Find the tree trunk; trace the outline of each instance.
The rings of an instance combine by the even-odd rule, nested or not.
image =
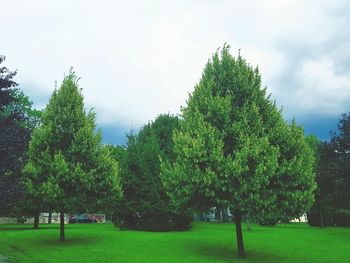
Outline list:
[[[247,229],[249,231],[251,231],[251,225],[249,219],[249,212],[246,217]]]
[[[235,223],[236,227],[236,236],[237,240],[238,256],[240,258],[245,258],[245,254],[244,247],[242,231],[241,222],[241,213],[239,209],[236,209],[234,212]]]
[[[247,219],[247,230],[250,231],[251,231],[251,225],[249,219]]]
[[[323,228],[324,226],[324,217],[322,208],[319,209],[320,217],[320,227]]]
[[[52,222],[52,212],[53,211],[49,210],[48,220],[48,224],[51,224]]]
[[[34,216],[34,229],[39,229],[39,217],[40,213],[36,213]]]
[[[65,239],[64,230],[64,212],[61,211],[60,214],[60,240],[62,243]]]

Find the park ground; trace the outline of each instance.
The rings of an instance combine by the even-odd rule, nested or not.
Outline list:
[[[39,230],[33,230],[29,225],[0,225],[0,259],[6,257],[6,262],[124,262],[192,262],[243,262],[236,257],[235,226],[231,223],[195,223],[190,231],[157,233],[137,231],[121,231],[108,223],[106,224],[76,224],[66,225],[66,242],[62,243],[58,242],[59,234],[58,225],[41,225]],[[294,223],[271,227],[253,226],[251,231],[247,231],[244,225],[244,238],[247,257],[243,263],[259,262],[280,263],[284,262],[299,263],[345,263],[350,262],[350,228],[315,228],[303,223]]]

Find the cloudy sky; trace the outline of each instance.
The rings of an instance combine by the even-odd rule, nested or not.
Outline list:
[[[341,113],[350,111],[350,1],[249,0],[242,1],[200,0],[168,1],[70,1],[11,0],[1,2],[0,54],[7,55],[6,66],[11,69],[18,69],[16,80],[24,92],[33,100],[35,107],[44,108],[55,86],[55,81],[60,83],[72,65],[80,79],[87,108],[94,108],[97,114],[98,126],[102,128],[105,143],[122,144],[126,142],[125,133],[132,128],[136,130],[141,126],[161,113],[177,113],[198,81],[205,63],[217,49],[225,43],[231,44],[231,53],[237,54],[239,48],[244,57],[253,65],[259,65],[264,83],[279,106],[283,106],[285,118],[289,120],[295,116],[297,122],[304,125],[306,134],[313,133],[326,140],[330,130],[335,130],[337,121]]]

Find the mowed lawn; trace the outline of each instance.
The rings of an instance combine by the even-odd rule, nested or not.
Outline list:
[[[158,233],[134,231],[120,231],[111,224],[76,224],[66,225],[66,242],[62,243],[58,242],[59,232],[58,225],[41,225],[39,230],[34,230],[24,225],[0,225],[0,255],[8,257],[10,262],[121,262],[205,262],[243,262],[236,258],[236,245],[234,225],[230,223],[195,223],[190,231]],[[333,263],[345,263],[350,262],[350,228],[312,228],[305,224],[295,223],[296,224],[279,225],[272,227],[264,227],[253,225],[252,231],[246,231],[244,225],[244,238],[247,256],[244,262],[260,262],[279,263],[283,262],[300,263],[316,262]]]

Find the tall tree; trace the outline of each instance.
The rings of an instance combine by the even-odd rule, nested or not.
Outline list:
[[[350,113],[348,114],[343,114],[340,119],[338,125],[338,131],[330,133],[332,136],[329,142],[320,143],[318,150],[318,155],[319,161],[316,168],[316,179],[318,187],[316,194],[316,199],[314,204],[308,215],[308,221],[311,226],[350,226],[350,194],[348,190],[350,185]]]
[[[122,181],[124,197],[117,210],[116,214],[116,218],[120,227],[132,229],[155,231],[179,230],[188,228],[193,218],[185,211],[175,211],[171,204],[170,200],[166,193],[160,177],[160,158],[167,160],[174,160],[173,144],[172,137],[173,130],[179,126],[179,118],[167,114],[158,116],[155,121],[143,126],[138,135],[130,134],[128,137],[128,143],[124,160],[122,167]]]
[[[25,168],[25,183],[28,194],[34,199],[46,204],[54,210],[60,212],[60,240],[64,242],[64,214],[91,211],[103,211],[106,207],[113,206],[121,195],[121,190],[118,163],[111,157],[107,148],[102,145],[100,132],[95,133],[95,115],[92,111],[86,112],[84,108],[83,97],[77,85],[78,79],[72,71],[64,79],[60,88],[54,91],[43,114],[40,127],[34,130],[29,149],[29,161]]]
[[[344,113],[339,120],[338,127],[338,131],[333,133],[332,138],[330,142],[332,148],[336,155],[336,163],[333,175],[334,195],[334,207],[336,208],[334,214],[334,221],[335,225],[342,226],[350,226],[350,193],[349,189],[350,185],[350,111],[348,114]]]
[[[334,197],[335,190],[334,177],[336,175],[337,167],[337,155],[329,142],[321,142],[313,136],[308,136],[307,140],[309,144],[314,151],[316,162],[315,168],[317,188],[315,192],[315,201],[312,207],[308,213],[308,223],[312,226],[318,226],[322,227],[332,225],[334,224],[333,215],[335,206]]]
[[[187,101],[187,106],[181,110],[183,119],[179,129],[174,132],[174,149],[176,156],[175,162],[162,162],[162,180],[175,205],[191,207],[208,207],[219,203],[232,207],[234,213],[238,251],[238,257],[245,257],[243,238],[241,224],[242,216],[281,218],[297,216],[306,211],[313,201],[314,180],[312,153],[304,139],[303,130],[294,123],[289,125],[283,120],[282,115],[261,86],[261,77],[257,68],[253,69],[240,55],[236,59],[230,55],[228,46],[224,46],[220,53],[216,52],[206,65],[200,81]]]
[[[9,71],[6,67],[0,67],[0,157],[0,214],[7,215],[18,212],[19,204],[23,197],[24,192],[20,183],[21,171],[27,159],[27,153],[28,145],[33,128],[37,125],[39,118],[39,112],[33,109],[30,101],[17,86],[17,84],[13,79],[17,73]],[[0,64],[5,61],[5,57],[0,55]]]
[[[350,207],[350,191],[349,193],[348,188],[350,181],[350,112],[347,114],[343,114],[339,121],[338,128],[338,132],[333,135],[331,142],[335,150],[338,154],[339,158],[340,171],[341,175],[341,180],[339,177],[339,182],[337,182],[341,188],[338,196],[339,202],[340,207],[342,205]]]

